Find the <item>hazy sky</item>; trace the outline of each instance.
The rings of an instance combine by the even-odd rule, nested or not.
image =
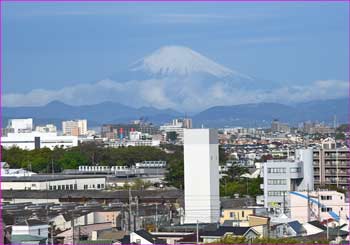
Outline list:
[[[3,93],[27,93],[34,89],[59,89],[83,83],[99,81],[125,68],[132,63],[164,45],[181,45],[186,46],[228,67],[248,75],[289,85],[293,84],[304,85],[320,80],[338,80],[347,81],[349,64],[348,31],[348,3],[235,3],[151,3],[23,3],[19,2],[13,3],[5,2],[2,9],[3,67]]]

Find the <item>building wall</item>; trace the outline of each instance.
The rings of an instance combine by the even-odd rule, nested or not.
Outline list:
[[[249,215],[253,215],[254,214],[254,210],[252,209],[224,209],[222,213],[222,217],[220,219],[220,223],[222,223],[226,220],[245,221],[247,221]]]
[[[308,218],[310,215],[310,220],[323,220],[333,218],[327,210],[326,208],[330,208],[336,215],[340,215],[341,220],[345,221],[347,216],[349,212],[349,203],[346,203],[344,194],[339,192],[333,191],[313,191],[309,193],[310,198],[320,203],[326,207],[323,208],[318,206],[317,204],[310,201],[310,204],[308,206],[308,199],[303,198],[297,195],[290,194],[290,202],[291,218],[297,220],[302,223],[304,222],[308,222]],[[297,192],[307,197],[308,193],[306,192]],[[310,205],[310,209],[308,208]]]
[[[313,159],[314,163],[315,181],[315,185],[320,186],[337,186],[340,188],[346,189],[348,185],[347,179],[350,178],[350,170],[348,169],[350,160],[349,149],[322,149],[314,150]]]
[[[212,129],[185,129],[184,134],[184,162],[185,188],[185,223],[193,223],[200,222],[211,223],[219,221],[220,213],[219,185],[218,156],[218,146],[217,131]]]
[[[138,244],[153,244],[151,243],[147,240],[140,236],[134,232],[133,231],[130,235],[130,243],[133,244],[133,243]]]
[[[25,226],[16,225],[12,226],[12,235],[30,235],[35,236],[48,237],[48,225],[27,226],[26,226]]]
[[[33,120],[32,118],[28,118],[26,119],[10,119],[8,122],[8,126],[9,128],[13,128],[15,133],[24,132],[22,131],[30,132],[33,128]]]
[[[312,149],[299,149],[296,153],[296,160],[270,160],[264,163],[263,173],[264,181],[263,185],[264,193],[264,206],[267,208],[287,208],[289,203],[288,192],[293,191],[313,190],[314,186],[312,160]]]
[[[75,178],[70,179],[61,180],[49,181],[51,180],[46,181],[38,182],[40,181],[34,182],[25,182],[27,181],[19,182],[5,182],[4,179],[1,183],[1,189],[4,190],[29,190],[27,189],[34,190],[49,190],[53,191],[58,190],[75,190],[94,189],[96,190],[105,189],[106,185],[106,178],[87,178],[83,179]]]
[[[7,137],[2,137],[1,144],[4,148],[17,147],[24,149],[31,150],[35,149],[35,137],[40,137],[40,148],[46,147],[52,149],[56,147],[65,147],[63,148],[78,146],[78,138],[74,136],[58,136],[57,133],[43,133],[34,131],[29,133],[8,133]]]

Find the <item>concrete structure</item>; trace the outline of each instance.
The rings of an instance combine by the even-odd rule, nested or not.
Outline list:
[[[29,176],[36,175],[36,173],[23,169],[13,169],[6,167],[2,167],[5,166],[6,166],[7,163],[3,162],[1,162],[1,176],[4,177],[12,177]]]
[[[167,161],[158,160],[160,161],[145,161],[138,163],[135,164],[135,167],[138,168],[165,168],[167,163],[165,162]]]
[[[38,236],[44,238],[42,239],[47,239],[48,237],[48,224],[45,223],[37,219],[28,219],[23,222],[16,224],[12,226],[12,236],[19,235],[23,235]]]
[[[101,130],[101,137],[111,139],[116,139],[125,138],[125,136],[129,136],[130,132],[135,131],[141,132],[141,133],[145,134],[154,135],[159,133],[159,132],[158,128],[151,124],[142,123],[140,122],[136,122],[138,123],[126,124],[106,124],[102,125]]]
[[[46,124],[48,125],[40,126],[36,126],[35,131],[43,133],[56,133],[57,131],[57,127],[55,125],[51,124]]]
[[[276,208],[285,213],[289,203],[288,196],[289,191],[301,191],[314,190],[312,149],[298,149],[294,159],[278,160],[269,160],[264,164],[262,173],[264,180],[263,188],[264,192],[264,206],[272,210]]]
[[[78,137],[74,136],[58,136],[57,133],[43,133],[35,131],[24,133],[8,133],[7,137],[2,137],[1,141],[1,145],[5,148],[16,147],[23,149],[31,150],[46,147],[52,149],[56,147],[62,147],[64,148],[78,146]]]
[[[313,154],[314,168],[315,182],[316,186],[325,187],[334,186],[340,188],[347,189],[349,184],[350,174],[349,166],[350,158],[350,149],[346,148],[337,148],[335,140],[331,138],[326,138],[322,143],[320,149],[315,149]]]
[[[31,175],[33,176],[17,177],[3,177],[1,184],[1,190],[48,190],[52,191],[61,190],[101,190],[105,189],[106,185],[106,177],[90,176],[79,176],[67,175],[69,176],[61,175]]]
[[[177,142],[183,143],[184,131],[184,129],[188,129],[192,128],[192,119],[188,118],[185,118],[181,119],[175,119],[170,123],[160,126],[160,131],[162,131],[166,135],[172,132],[175,132],[177,135]]]
[[[7,128],[12,128],[14,133],[31,132],[33,129],[33,120],[32,118],[28,118],[26,119],[12,119],[8,120],[8,124]]]
[[[217,131],[213,129],[184,129],[184,158],[185,210],[185,223],[196,223],[197,221],[203,223],[215,223],[219,221],[220,215],[219,177],[218,164],[219,159],[218,146],[218,138]]]
[[[286,133],[290,131],[290,129],[288,125],[289,124],[279,122],[277,119],[276,119],[271,122],[271,131],[274,132],[279,132]]]
[[[62,124],[62,130],[64,135],[69,135],[73,136],[86,135],[87,133],[87,120],[85,119],[81,120],[77,120],[63,121]]]
[[[290,210],[291,218],[299,221],[303,223],[315,220],[323,221],[331,218],[332,219],[338,221],[342,224],[347,223],[348,216],[349,212],[349,203],[346,202],[344,194],[339,192],[334,191],[322,190],[317,191],[305,192],[292,192],[289,194],[290,204]]]

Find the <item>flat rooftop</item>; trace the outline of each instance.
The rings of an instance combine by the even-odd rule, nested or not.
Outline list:
[[[61,180],[80,179],[84,179],[101,178],[106,179],[106,176],[100,175],[59,175],[61,174],[53,175],[44,175],[36,174],[38,175],[24,176],[4,176],[1,178],[1,182],[39,182],[54,181]]]

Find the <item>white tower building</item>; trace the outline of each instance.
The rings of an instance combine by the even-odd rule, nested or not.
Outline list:
[[[201,223],[215,223],[219,221],[220,215],[219,177],[219,169],[218,164],[219,160],[218,141],[218,135],[216,129],[184,129],[184,156],[185,198],[185,223],[196,223],[197,221]]]

